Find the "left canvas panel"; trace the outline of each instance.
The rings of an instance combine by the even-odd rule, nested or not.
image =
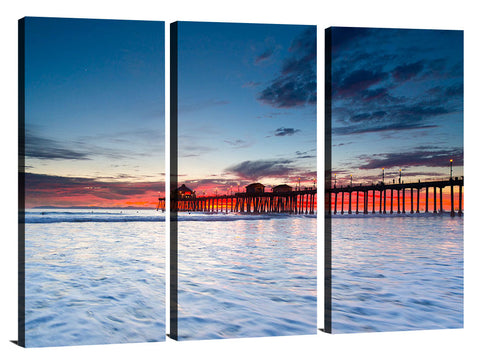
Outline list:
[[[155,21],[132,21],[43,18],[23,18],[19,23],[19,346],[33,347],[161,341],[165,338],[165,227],[164,210],[165,160],[164,106],[165,100],[164,23]]]

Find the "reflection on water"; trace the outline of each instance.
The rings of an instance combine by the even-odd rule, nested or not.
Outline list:
[[[332,218],[332,328],[335,333],[370,331],[385,331],[446,328],[459,328],[463,326],[463,218],[452,218],[438,215],[427,217],[399,217],[383,218],[379,217],[361,218]]]
[[[164,222],[105,222],[68,222],[26,223],[26,347],[157,341],[165,340]]]
[[[280,216],[268,219],[225,221],[189,221],[183,218],[179,223],[178,273],[179,277],[178,290],[179,312],[178,327],[179,339],[204,339],[302,334],[316,334],[316,219],[311,217],[295,216]]]

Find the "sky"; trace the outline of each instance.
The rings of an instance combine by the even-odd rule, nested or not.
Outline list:
[[[294,187],[298,185],[312,187],[316,181],[316,102],[317,98],[316,67],[316,26],[287,25],[180,22],[178,28],[178,183],[185,184],[200,195],[224,194],[230,192],[245,191],[244,186],[254,182],[261,182],[269,192],[273,186],[286,183]]]
[[[453,159],[453,177],[463,177],[463,31],[350,28],[338,28],[332,28],[332,95],[332,177],[336,175],[337,185],[349,185],[351,174],[353,184],[377,183],[382,180],[382,168],[385,168],[385,183],[398,182],[400,171],[404,182],[414,182],[432,179],[447,179],[450,175],[450,159]]]
[[[155,207],[159,196],[164,195],[165,164],[165,122],[164,109],[165,99],[164,22],[41,18],[25,18],[25,143],[26,207],[55,206]]]

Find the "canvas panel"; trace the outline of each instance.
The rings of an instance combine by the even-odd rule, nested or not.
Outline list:
[[[20,215],[19,228],[19,345],[30,347],[157,341],[164,341],[165,331],[164,247],[165,235],[164,213],[156,210],[159,198],[164,198],[164,22],[39,18],[27,17],[19,21],[19,100],[19,164]]]
[[[338,333],[453,328],[463,327],[463,77],[463,31],[332,27],[326,30],[325,84],[326,106],[326,166],[325,327],[326,331]]]
[[[178,22],[171,25],[171,97],[172,232],[171,237],[171,337],[179,340],[310,334],[316,334],[316,32],[316,26]]]

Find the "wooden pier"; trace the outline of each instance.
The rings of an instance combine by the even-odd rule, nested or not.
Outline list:
[[[450,215],[455,217],[455,189],[457,189],[458,199],[458,207],[457,212],[458,216],[462,216],[462,197],[464,178],[451,178],[447,180],[408,183],[386,184],[382,182],[377,184],[340,187],[334,186],[326,190],[326,214],[338,214],[351,213],[359,214],[359,204],[361,204],[362,213],[366,214],[371,213],[388,214],[399,213],[420,213],[421,194],[423,191],[425,202],[423,211],[426,213],[432,212],[437,213],[445,212],[443,208],[445,201],[450,205]],[[449,198],[444,200],[443,193],[444,188],[450,189]],[[429,196],[432,196],[433,202],[433,209],[429,203]],[[409,203],[410,207],[406,206],[406,199]]]
[[[172,197],[171,206],[171,211],[208,212],[212,213],[216,212],[259,213],[281,213],[304,214],[316,214],[316,199],[317,189],[306,189],[283,192],[266,192],[252,193],[242,192],[229,195],[224,195],[204,196],[185,198],[176,198]]]
[[[166,207],[166,199],[164,198],[159,198],[158,200],[158,204],[156,209],[157,211],[160,210],[164,211]]]

